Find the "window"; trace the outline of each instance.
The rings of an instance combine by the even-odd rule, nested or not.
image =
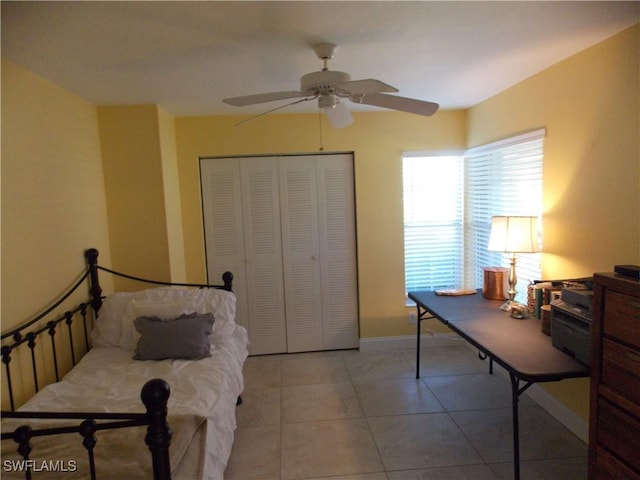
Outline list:
[[[442,288],[452,288],[461,284],[463,280],[463,232],[464,228],[463,215],[463,156],[412,156],[406,155],[403,160],[404,222],[405,276],[406,291]]]
[[[495,215],[534,215],[542,218],[542,166],[544,129],[469,150],[465,154],[465,270],[465,284],[472,288],[481,288],[483,280],[483,266],[509,266],[509,254],[488,251],[487,247],[491,228],[491,217]],[[518,289],[518,300],[525,302],[526,290],[523,286],[531,280],[540,278],[541,270],[541,253],[518,255],[517,265]]]
[[[544,129],[468,150],[460,157],[406,154],[403,158],[405,257],[405,286],[407,291],[442,288],[481,288],[483,280],[483,266],[509,266],[508,254],[487,251],[492,215],[534,215],[542,217],[542,168]],[[540,254],[518,255],[517,271],[520,301],[526,293],[522,286],[530,280],[540,278]]]

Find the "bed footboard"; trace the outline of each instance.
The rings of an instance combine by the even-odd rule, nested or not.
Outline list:
[[[12,439],[17,445],[16,449],[22,459],[14,462],[5,460],[3,466],[4,470],[23,471],[26,479],[31,479],[33,471],[39,467],[31,458],[33,448],[30,439],[37,437],[75,433],[81,436],[77,441],[82,443],[87,452],[89,470],[86,477],[96,480],[94,449],[99,444],[95,434],[100,431],[136,427],[147,425],[147,432],[145,436],[145,442],[151,453],[154,480],[171,480],[171,471],[169,449],[172,433],[167,420],[167,404],[170,394],[170,386],[163,379],[152,379],[144,385],[141,392],[141,399],[146,408],[146,413],[135,414],[115,413],[75,413],[53,412],[2,412],[2,418],[35,419],[51,419],[60,420],[71,419],[82,420],[80,424],[51,428],[34,428],[25,424],[16,428],[11,432],[3,432],[1,436],[3,441]],[[63,465],[57,463],[62,468],[72,469],[76,467],[75,463]],[[58,459],[50,459],[53,463]]]

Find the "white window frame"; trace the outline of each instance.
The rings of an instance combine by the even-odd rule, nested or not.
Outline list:
[[[537,215],[542,227],[542,170],[543,144],[546,132],[543,128],[470,149],[464,151],[464,172],[461,176],[464,194],[464,221],[459,284],[447,286],[428,285],[426,289],[441,288],[481,288],[483,279],[483,266],[509,266],[508,254],[487,251],[492,215]],[[520,285],[518,299],[522,301],[527,290],[521,287],[533,279],[539,279],[541,274],[541,253],[518,255],[517,272]],[[450,156],[452,152],[408,152],[403,155],[403,179],[404,175],[404,160],[419,157],[429,157]],[[404,279],[407,291],[424,289],[415,287]],[[438,200],[434,198],[426,207],[439,205]],[[534,167],[528,162],[532,159],[541,159]]]

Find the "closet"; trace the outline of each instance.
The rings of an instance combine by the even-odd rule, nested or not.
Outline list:
[[[353,154],[332,154],[255,157],[201,158],[200,166],[208,280],[218,279],[226,269],[234,273],[234,291],[237,297],[237,321],[249,330],[251,355],[261,354],[354,348],[358,346],[358,319]]]

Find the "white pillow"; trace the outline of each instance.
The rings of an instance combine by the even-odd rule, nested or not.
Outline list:
[[[133,301],[144,303],[160,303],[164,302],[181,303],[184,309],[182,313],[213,313],[215,319],[211,341],[215,341],[215,337],[225,337],[233,333],[235,329],[236,297],[232,292],[216,289],[200,289],[180,287],[160,287],[134,292],[120,292],[109,295],[103,302],[95,327],[91,335],[93,346],[98,347],[114,347],[121,346],[121,339],[131,351],[135,346],[133,321],[136,317],[130,318],[132,313],[128,311],[129,304]],[[123,331],[124,316],[131,320],[126,322],[126,331]]]
[[[213,336],[217,335],[225,337],[232,334],[235,329],[236,299],[235,294],[224,290],[208,288],[210,289],[186,289],[173,291],[169,298],[175,297],[184,299],[186,303],[187,312],[195,312],[200,314],[213,313],[215,320],[213,327]]]
[[[104,300],[98,313],[98,317],[94,327],[91,333],[92,345],[95,347],[118,347],[122,332],[122,317],[130,301],[136,296],[137,292],[119,292],[110,295]]]

